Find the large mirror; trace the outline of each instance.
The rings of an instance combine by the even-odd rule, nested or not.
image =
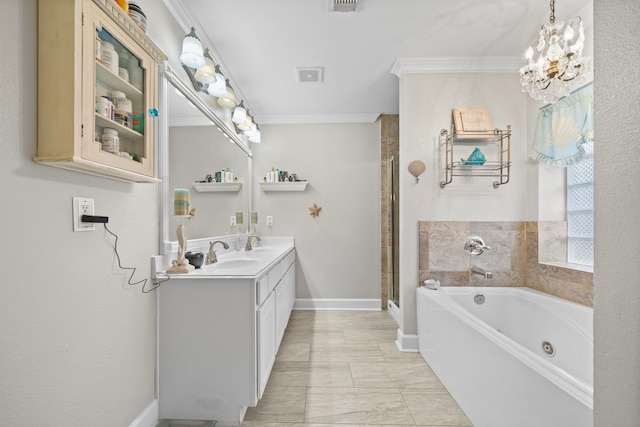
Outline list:
[[[176,228],[180,224],[184,224],[186,237],[190,242],[240,232],[246,232],[251,208],[251,151],[228,132],[222,132],[224,128],[207,104],[206,95],[196,93],[168,68],[163,71],[161,94],[165,120],[161,121],[159,140],[160,156],[159,170],[161,180],[161,251],[165,254],[173,252],[177,246]],[[195,214],[189,218],[175,216],[173,206],[174,192],[177,188],[189,190],[190,206],[195,209]],[[233,172],[234,178],[231,183],[215,183],[216,173],[228,169]],[[235,217],[237,212],[243,212],[243,226],[231,228],[230,217]]]

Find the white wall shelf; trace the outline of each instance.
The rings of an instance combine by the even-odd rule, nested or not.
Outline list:
[[[197,192],[238,192],[242,186],[241,182],[226,183],[210,182],[198,183],[200,182],[194,182],[193,186]]]
[[[260,187],[263,191],[268,192],[272,192],[279,191],[281,192],[304,191],[308,185],[308,181],[298,181],[296,182],[260,182]]]

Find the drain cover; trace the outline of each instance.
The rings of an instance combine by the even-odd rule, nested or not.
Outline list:
[[[542,344],[542,348],[545,353],[550,356],[552,356],[555,354],[555,350],[553,346],[550,342],[546,341],[545,340]]]
[[[474,297],[474,302],[475,300],[476,304],[483,304],[485,301],[485,296],[482,294],[476,294]]]

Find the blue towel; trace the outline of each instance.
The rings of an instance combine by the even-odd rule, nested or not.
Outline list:
[[[594,111],[593,88],[591,83],[554,103],[541,108],[538,114],[537,123],[533,147],[529,154],[530,157],[541,163],[559,167],[565,167],[576,163],[582,159],[585,154],[593,151],[594,133]]]

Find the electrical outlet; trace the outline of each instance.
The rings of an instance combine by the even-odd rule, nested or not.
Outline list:
[[[236,221],[236,217],[237,216],[234,215],[230,216],[230,226],[235,226],[237,225]]]
[[[272,227],[273,225],[273,216],[266,216],[266,226],[268,227]]]
[[[95,231],[95,224],[91,223],[81,222],[82,215],[94,215],[94,199],[92,198],[73,197],[73,231]]]

